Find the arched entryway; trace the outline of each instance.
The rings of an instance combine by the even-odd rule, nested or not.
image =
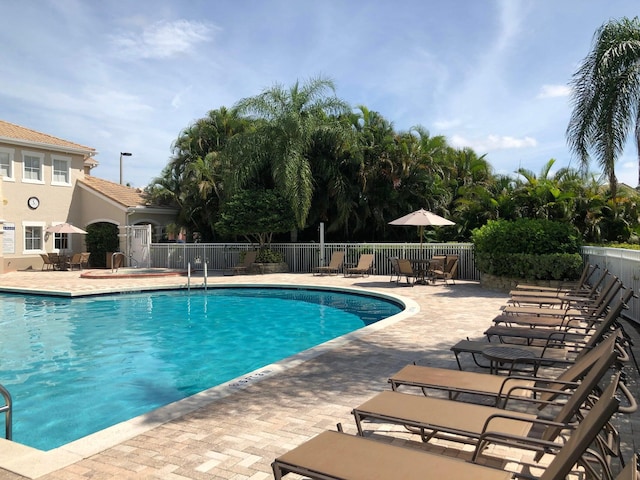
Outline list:
[[[97,222],[87,226],[85,240],[87,251],[91,253],[89,261],[90,266],[96,268],[106,268],[108,263],[107,256],[114,252],[120,251],[120,246],[118,226],[115,224],[107,222]]]

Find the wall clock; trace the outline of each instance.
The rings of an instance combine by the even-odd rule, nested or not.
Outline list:
[[[28,198],[28,207],[32,209],[36,209],[39,207],[40,201],[38,198],[38,197],[33,196]]]

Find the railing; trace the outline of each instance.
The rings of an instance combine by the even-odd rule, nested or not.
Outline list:
[[[472,243],[461,243],[425,244],[421,247],[418,243],[325,243],[322,263],[319,243],[279,243],[270,245],[272,250],[282,253],[291,273],[311,273],[315,268],[328,262],[333,251],[340,250],[345,252],[345,264],[356,264],[361,253],[371,253],[375,255],[374,265],[375,273],[381,275],[391,275],[390,257],[413,258],[429,258],[434,255],[459,254],[458,278],[469,280],[479,280],[480,274],[475,267]],[[240,252],[256,248],[249,244],[206,244],[202,243],[186,244],[175,243],[169,244],[156,244],[150,246],[151,267],[186,269],[190,263],[193,270],[203,270],[205,262],[210,273],[227,270],[240,263]]]
[[[582,253],[586,263],[597,265],[602,269],[607,269],[613,274],[617,276],[626,288],[632,288],[636,295],[640,294],[640,250],[633,250],[616,248],[587,246],[582,248]],[[629,303],[629,309],[622,314],[634,323],[639,323],[640,319],[640,300],[634,296]]]
[[[11,396],[9,392],[4,386],[0,385],[0,394],[4,399],[4,405],[0,406],[0,413],[5,413],[5,438],[12,441],[12,401]]]
[[[374,253],[375,257],[374,263],[375,273],[381,275],[391,275],[390,257],[411,258],[430,258],[435,255],[459,254],[458,278],[465,280],[480,280],[480,272],[476,269],[472,243],[461,243],[425,244],[421,247],[418,243],[325,243],[322,262],[320,247],[318,243],[282,243],[270,245],[272,249],[282,253],[291,273],[312,273],[315,267],[328,263],[333,251],[340,250],[345,251],[345,264],[356,264],[361,253]],[[150,251],[151,267],[186,269],[190,262],[193,271],[203,270],[205,263],[210,273],[225,271],[240,263],[240,252],[256,248],[249,244],[151,244]],[[620,278],[624,285],[640,294],[640,251],[599,247],[583,247],[582,254],[586,262],[605,268]],[[632,298],[629,309],[624,314],[632,320],[640,321],[640,299]]]

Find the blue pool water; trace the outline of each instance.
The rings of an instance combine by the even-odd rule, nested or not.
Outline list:
[[[326,341],[398,313],[402,309],[397,304],[371,297],[326,291],[291,289],[228,288],[193,291],[166,291],[79,298],[74,299],[55,297],[0,294],[0,381],[11,393],[14,403],[13,440],[36,448],[48,450],[232,379]],[[0,419],[0,431],[5,431],[3,415]]]

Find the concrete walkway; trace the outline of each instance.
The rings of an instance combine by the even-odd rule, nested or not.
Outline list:
[[[508,299],[505,294],[482,289],[477,283],[457,281],[456,285],[397,286],[386,277],[345,278],[341,276],[313,276],[309,274],[274,274],[208,278],[208,286],[238,284],[321,285],[379,292],[405,299],[410,309],[397,317],[365,328],[353,334],[190,398],[50,452],[41,452],[4,441],[0,441],[0,480],[39,478],[48,480],[101,479],[245,479],[258,480],[272,478],[270,463],[279,455],[340,422],[348,433],[356,432],[351,409],[388,387],[387,378],[406,364],[414,361],[427,365],[457,368],[450,346],[465,337],[479,338]],[[141,290],[147,288],[186,287],[185,277],[82,279],[77,272],[17,272],[0,275],[0,291],[39,291],[70,295]],[[618,417],[615,421],[622,434],[624,451],[628,453],[640,447],[640,413]],[[470,449],[450,449],[443,441],[417,448],[468,458]],[[638,392],[638,372],[628,364],[632,387]],[[408,436],[397,430],[394,434],[394,443],[407,443]],[[499,457],[486,462],[499,466],[504,464]],[[194,278],[191,286],[204,283],[202,278]],[[379,430],[389,430],[389,425],[380,425]],[[633,327],[627,329],[638,337]]]

